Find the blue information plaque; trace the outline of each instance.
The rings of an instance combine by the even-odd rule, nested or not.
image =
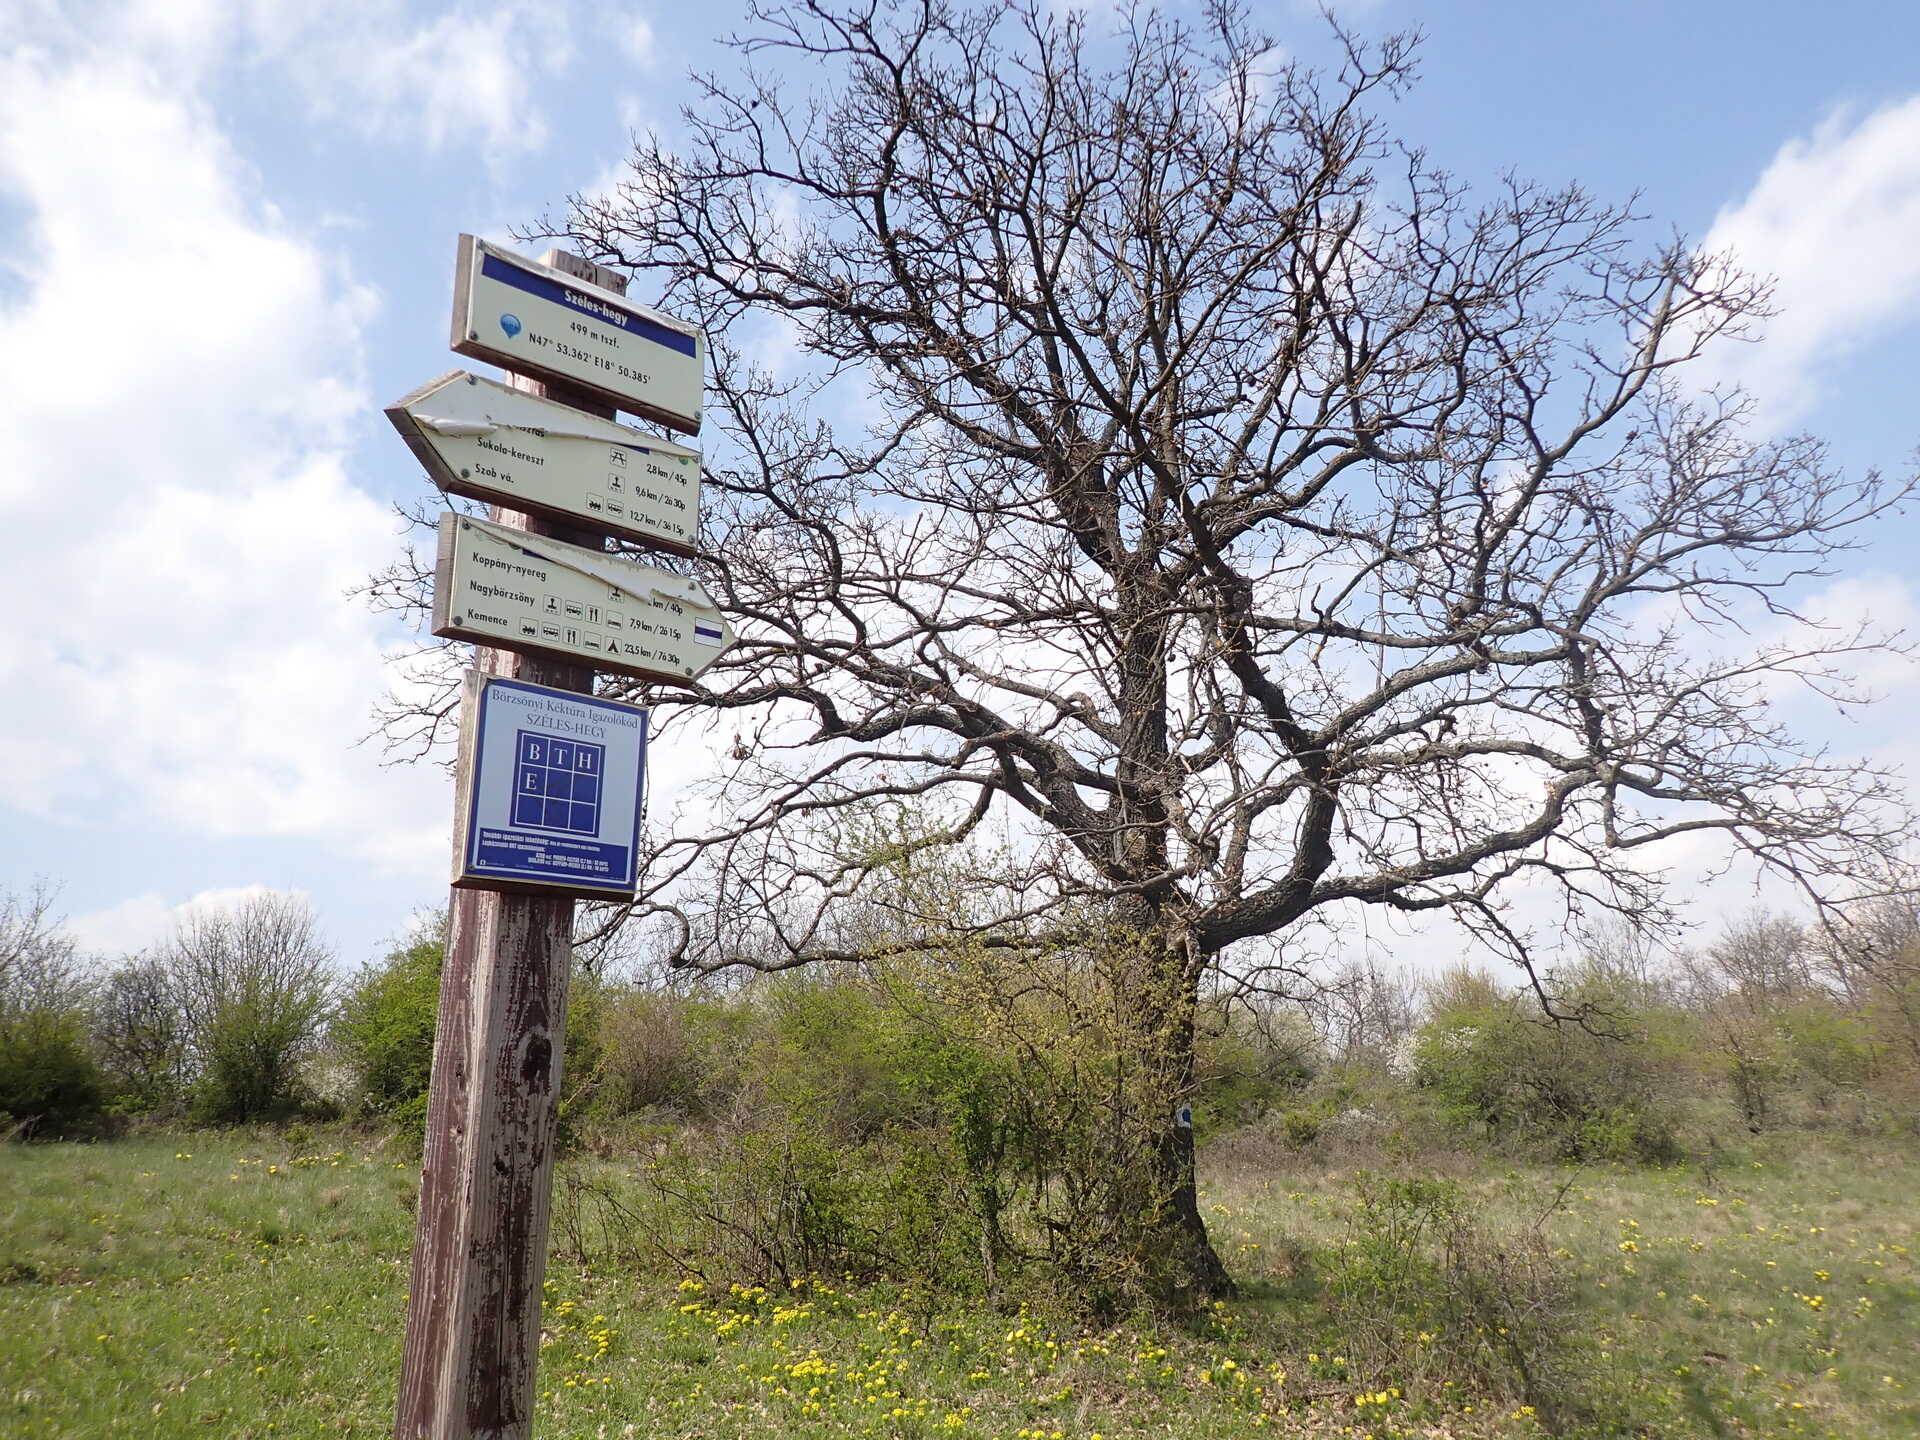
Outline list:
[[[619,898],[634,894],[644,785],[647,712],[641,708],[578,693],[471,672],[466,678],[453,883],[458,886]]]

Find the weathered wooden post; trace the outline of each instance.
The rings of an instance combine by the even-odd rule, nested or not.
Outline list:
[[[616,405],[682,429],[698,429],[704,342],[698,331],[624,302],[625,277],[557,251],[534,263],[462,236],[453,348],[508,367],[512,389],[456,371],[410,394],[387,412],[442,489],[492,502],[492,527],[443,515],[435,601],[435,633],[481,642],[476,669],[489,676],[587,697],[600,667],[659,681],[686,683],[726,647],[731,631],[691,581],[608,554],[609,536],[686,554],[697,536],[698,454],[612,422]],[[528,785],[552,775],[554,788],[486,808],[484,717],[477,712],[485,686],[470,682],[463,721],[454,885],[441,988],[395,1436],[407,1440],[525,1437],[531,1433],[576,895],[631,895],[640,798],[640,761],[617,773],[592,764],[608,748],[580,740],[598,702],[548,704],[526,723],[554,727],[507,743],[552,743],[568,757],[561,769],[517,766]]]

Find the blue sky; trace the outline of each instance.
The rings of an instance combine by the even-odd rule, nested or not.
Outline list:
[[[113,953],[157,940],[178,908],[258,886],[305,891],[347,965],[374,956],[416,909],[443,902],[451,786],[436,766],[383,767],[377,745],[359,745],[403,634],[344,592],[399,553],[391,506],[431,492],[379,407],[461,361],[445,350],[454,238],[463,229],[502,237],[616,173],[630,130],[673,125],[689,67],[730,67],[715,39],[740,21],[736,5],[654,7],[638,0],[430,5],[383,0],[16,0],[0,8],[0,520],[11,560],[0,569],[0,886],[48,878],[83,942]],[[1421,85],[1387,117],[1400,134],[1469,182],[1512,171],[1548,182],[1577,181],[1691,236],[1737,247],[1749,265],[1779,275],[1780,318],[1722,371],[1753,386],[1769,424],[1811,427],[1848,467],[1908,465],[1920,432],[1914,389],[1920,327],[1920,6],[1842,0],[1810,11],[1748,0],[1553,6],[1509,0],[1381,0],[1339,8],[1362,34],[1416,24],[1427,32]],[[1920,517],[1887,526],[1811,604],[1826,614],[1911,622]],[[1888,700],[1862,718],[1807,717],[1836,746],[1920,768],[1912,722],[1920,668],[1889,659],[1870,676]],[[1310,8],[1282,2],[1263,12],[1278,41],[1311,56],[1325,45]],[[701,754],[655,754],[656,787]],[[1730,883],[1707,906],[1738,910],[1752,895]]]

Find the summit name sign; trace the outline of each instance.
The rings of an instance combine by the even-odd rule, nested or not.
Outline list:
[[[463,233],[459,239],[451,345],[456,353],[491,362],[511,371],[584,388],[616,408],[684,432],[700,430],[706,342],[702,330],[572,275]]]

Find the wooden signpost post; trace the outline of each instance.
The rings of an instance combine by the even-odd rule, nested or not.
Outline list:
[[[479,583],[448,559],[436,577],[436,614],[451,621],[462,584],[498,587],[484,598],[507,624],[448,625],[442,632],[482,643],[476,663],[482,675],[589,697],[597,667],[685,684],[729,644],[732,634],[693,582],[607,553],[609,533],[689,554],[697,531],[697,454],[613,423],[614,405],[685,430],[698,429],[704,338],[698,330],[624,301],[625,277],[557,251],[534,263],[463,235],[456,286],[455,348],[517,368],[511,390],[471,377],[442,376],[387,411],[435,478],[482,482],[448,490],[529,507],[494,509],[490,522],[443,515],[445,533],[465,524],[475,553],[514,558],[505,569],[473,562]],[[463,743],[462,816],[442,979],[395,1435],[405,1440],[518,1440],[531,1434],[575,895],[621,895],[613,870],[624,823],[600,786],[619,782],[637,821],[639,761],[622,770],[573,744],[593,730],[595,745],[611,746],[632,723],[559,695],[548,735],[569,746],[563,761],[523,737],[512,772],[558,808],[519,814],[549,845],[521,837],[477,800],[479,717]],[[657,460],[665,475],[646,488],[653,501],[692,495],[684,515],[667,502],[609,515],[605,478]],[[483,436],[504,445],[509,479],[483,475],[441,444]],[[430,402],[448,384],[500,392],[487,401]],[[594,777],[593,811],[572,798],[587,773]],[[559,636],[542,631],[549,600],[557,609]],[[488,687],[470,680],[467,703],[479,704]],[[584,606],[598,602],[598,623],[588,625]]]

